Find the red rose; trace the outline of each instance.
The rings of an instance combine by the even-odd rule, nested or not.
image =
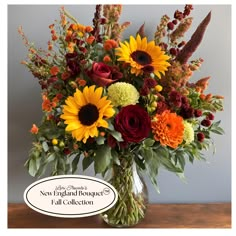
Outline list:
[[[121,133],[124,140],[124,141],[137,143],[141,141],[149,135],[151,128],[151,122],[150,118],[148,114],[144,109],[137,105],[129,105],[127,106],[122,108],[115,118],[115,129]]]
[[[114,82],[115,82],[121,78],[122,78],[123,74],[119,71],[117,67],[112,67],[105,64],[101,62],[98,63],[94,62],[92,66],[92,69],[88,71],[88,75],[94,83],[95,83],[99,86],[107,86]]]

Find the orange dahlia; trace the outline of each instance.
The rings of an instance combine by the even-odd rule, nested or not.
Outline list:
[[[154,135],[154,139],[157,141],[160,141],[161,145],[166,146],[172,147],[173,148],[177,148],[179,144],[181,144],[183,140],[184,131],[184,127],[183,118],[179,116],[175,113],[171,113],[169,110],[165,110],[164,112],[160,114],[156,114],[153,121],[152,122],[152,131]]]

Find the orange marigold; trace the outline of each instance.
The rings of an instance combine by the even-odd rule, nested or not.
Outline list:
[[[104,62],[110,62],[111,60],[110,56],[109,55],[105,55],[103,59]]]
[[[179,144],[181,144],[183,140],[184,130],[183,118],[175,113],[171,113],[169,110],[165,110],[164,112],[160,114],[156,114],[152,123],[152,131],[154,135],[154,139],[157,141],[160,141],[161,145],[166,146],[172,147],[173,148],[177,148]]]
[[[51,112],[54,107],[56,107],[57,104],[55,102],[51,102],[46,95],[43,94],[42,97],[43,100],[42,105],[42,110],[44,111]]]
[[[95,38],[94,36],[89,36],[86,40],[86,41],[88,44],[92,44],[94,42]]]
[[[31,130],[29,131],[33,134],[37,134],[39,129],[38,128],[35,124],[33,124]]]
[[[86,26],[85,31],[89,33],[89,32],[93,31],[93,27],[89,26]]]
[[[85,86],[87,82],[84,80],[82,79],[78,81],[78,84],[81,86]]]
[[[53,66],[52,68],[51,66],[50,73],[52,75],[57,75],[58,74],[60,70],[57,66]]]
[[[118,45],[116,41],[111,39],[107,40],[106,40],[103,47],[104,47],[104,49],[108,51],[112,49],[113,48],[119,47],[118,46]]]

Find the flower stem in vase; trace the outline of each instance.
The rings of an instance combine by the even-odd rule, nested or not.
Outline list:
[[[135,163],[127,161],[125,164],[122,160],[121,166],[113,165],[113,171],[112,176],[109,182],[114,186],[118,193],[118,200],[116,204],[110,209],[104,213],[102,215],[105,221],[110,225],[118,227],[127,227],[135,225],[141,221],[144,217],[146,209],[147,197],[147,190],[146,186],[139,175],[136,169]]]

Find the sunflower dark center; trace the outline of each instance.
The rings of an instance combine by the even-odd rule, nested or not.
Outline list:
[[[92,104],[91,105],[90,103],[86,105],[81,108],[78,114],[79,120],[82,124],[88,126],[92,125],[96,120],[97,122],[97,120],[99,116],[99,112],[96,106]]]
[[[144,51],[138,50],[136,51],[135,51],[131,54],[131,58],[136,62],[141,65],[145,65],[144,66],[152,63],[152,59],[150,55]]]

